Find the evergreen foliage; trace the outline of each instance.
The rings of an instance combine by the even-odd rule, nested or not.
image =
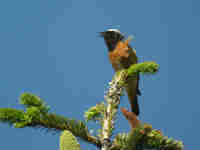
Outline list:
[[[12,125],[16,128],[32,127],[33,128],[43,128],[49,131],[63,131],[60,138],[60,146],[61,150],[69,149],[74,150],[80,150],[80,146],[77,142],[75,137],[95,145],[99,148],[108,150],[136,150],[151,149],[153,148],[159,150],[182,150],[183,146],[182,142],[171,139],[173,138],[168,138],[162,135],[160,131],[152,129],[151,125],[145,124],[140,124],[135,128],[134,128],[128,133],[123,133],[115,135],[113,142],[110,139],[115,128],[114,124],[116,119],[116,114],[118,110],[118,106],[120,102],[120,98],[123,93],[123,89],[126,83],[130,77],[133,78],[139,73],[148,74],[153,74],[157,72],[160,66],[154,62],[145,62],[143,63],[135,64],[128,68],[128,69],[117,72],[113,79],[109,84],[109,88],[105,96],[106,104],[102,102],[93,107],[92,107],[85,112],[85,121],[81,121],[69,118],[55,114],[50,112],[50,107],[41,99],[37,96],[30,93],[25,93],[21,95],[19,100],[20,104],[24,106],[24,110],[19,110],[11,108],[0,108],[0,122],[5,123]],[[91,135],[88,130],[87,124],[85,124],[89,121],[93,121],[101,125],[101,134],[98,136]],[[74,148],[73,148],[68,145],[74,145]]]

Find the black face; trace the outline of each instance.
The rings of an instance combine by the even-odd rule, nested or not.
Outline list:
[[[109,51],[113,51],[115,49],[118,42],[124,39],[124,37],[120,32],[114,31],[104,31],[106,32],[102,32],[100,33],[103,38],[104,36],[104,39],[108,48]]]

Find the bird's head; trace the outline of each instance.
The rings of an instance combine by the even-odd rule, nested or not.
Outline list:
[[[118,42],[124,39],[125,38],[124,36],[119,30],[115,29],[108,29],[107,31],[101,32],[100,31],[100,36],[103,37],[107,46],[109,51],[113,51],[116,47]]]

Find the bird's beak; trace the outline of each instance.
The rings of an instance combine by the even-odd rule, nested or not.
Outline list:
[[[100,37],[104,37],[105,36],[105,32],[100,32],[98,33]]]

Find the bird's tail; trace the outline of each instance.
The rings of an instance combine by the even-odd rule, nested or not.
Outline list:
[[[138,116],[140,112],[139,107],[138,101],[138,97],[139,96],[135,95],[134,99],[132,99],[130,103],[131,105],[131,111],[134,113],[136,113],[134,114]]]
[[[136,82],[133,80],[134,81],[130,81],[130,83],[126,89],[130,105],[131,105],[131,111],[136,115],[138,116],[140,112],[139,108],[138,99],[138,95],[140,95],[139,90],[137,88],[137,84],[133,82]]]

